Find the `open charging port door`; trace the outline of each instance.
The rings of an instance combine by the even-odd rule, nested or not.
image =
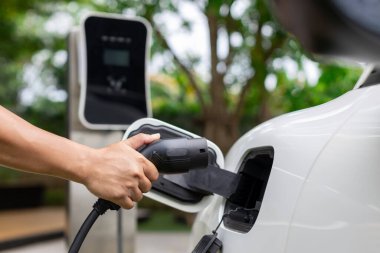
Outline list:
[[[182,211],[192,213],[198,212],[202,210],[210,203],[211,199],[212,193],[192,187],[189,183],[194,177],[191,172],[186,173],[160,175],[158,180],[153,183],[151,191],[144,195],[154,200]],[[126,139],[140,133],[152,134],[155,133],[160,133],[162,139],[185,138],[199,138],[199,136],[187,131],[159,120],[151,118],[145,118],[136,121],[131,125],[129,127],[125,134],[123,139]],[[219,148],[213,143],[207,140],[208,146],[209,166],[220,169],[224,167],[224,160],[223,155]]]

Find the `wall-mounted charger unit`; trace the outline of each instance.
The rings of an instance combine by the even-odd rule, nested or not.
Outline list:
[[[127,18],[121,15],[109,14],[94,14],[86,17],[81,24],[78,37],[79,79],[81,87],[79,109],[79,117],[82,124],[89,129],[108,130],[126,129],[130,124],[138,119],[151,116],[149,88],[147,74],[147,67],[151,30],[149,23],[141,18]]]

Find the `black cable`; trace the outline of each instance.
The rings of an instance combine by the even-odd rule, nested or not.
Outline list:
[[[84,222],[78,232],[74,239],[74,240],[70,247],[69,252],[70,253],[78,253],[81,246],[89,231],[99,216],[104,214],[107,210],[117,210],[121,207],[113,203],[106,200],[100,199],[97,200],[93,206],[93,209]]]
[[[99,216],[99,214],[96,209],[93,209],[84,222],[78,232],[69,250],[69,253],[77,253],[79,250],[84,240],[92,226],[95,222]]]
[[[123,215],[122,210],[119,210],[117,214],[117,246],[118,244],[117,251],[118,253],[122,253],[124,252],[123,237]]]

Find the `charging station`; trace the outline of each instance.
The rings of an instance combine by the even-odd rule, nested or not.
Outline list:
[[[106,130],[125,130],[133,122],[141,118],[151,116],[150,99],[147,70],[151,29],[149,24],[143,18],[126,18],[122,16],[100,14],[88,16],[82,23],[79,35],[79,73],[81,89],[80,98],[79,116],[82,124],[89,129]]]
[[[151,117],[150,96],[147,69],[151,31],[149,23],[141,18],[127,18],[122,15],[95,13],[84,18],[79,27],[73,28],[69,35],[68,42],[69,65],[68,70],[68,122],[68,131],[70,139],[82,144],[96,148],[102,147],[121,140],[125,130],[133,122],[140,118]],[[112,215],[106,215],[96,224],[80,252],[134,252],[134,238],[136,229],[137,209],[119,211],[118,216]],[[68,220],[68,243],[70,244],[79,228],[89,209],[96,199],[84,186],[70,181],[67,216]]]

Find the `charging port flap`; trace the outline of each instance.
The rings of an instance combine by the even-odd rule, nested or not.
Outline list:
[[[210,203],[212,194],[208,191],[200,188],[196,188],[191,185],[192,178],[194,178],[194,174],[190,171],[185,173],[160,175],[158,180],[153,183],[151,191],[145,195],[145,196],[164,204],[185,212],[195,213],[201,211]],[[139,133],[153,134],[154,133],[160,133],[162,139],[185,138],[191,139],[201,137],[192,133],[156,119],[150,118],[145,118],[135,121],[127,130],[123,139],[126,139]],[[207,141],[208,151],[208,167],[212,167],[215,170],[222,170],[224,163],[223,155],[219,148],[214,143]]]

